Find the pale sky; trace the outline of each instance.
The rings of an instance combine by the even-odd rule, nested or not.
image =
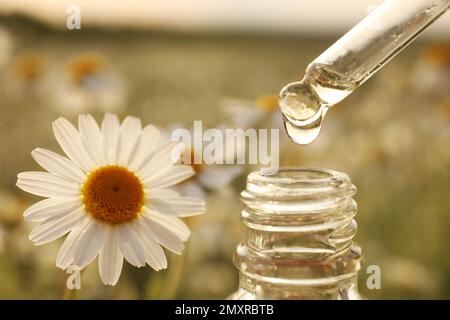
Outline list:
[[[342,33],[348,30],[365,16],[370,9],[383,1],[379,0],[130,0],[124,1],[106,0],[0,0],[0,12],[4,13],[21,12],[38,18],[64,29],[67,16],[66,10],[69,5],[74,4],[79,6],[81,10],[82,24],[119,25],[141,27],[155,27],[167,29],[178,29],[188,31],[216,30],[275,32],[314,34],[331,34]],[[450,39],[450,14],[447,13],[425,32],[425,36],[429,36]]]

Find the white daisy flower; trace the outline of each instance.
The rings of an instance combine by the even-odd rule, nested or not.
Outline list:
[[[151,124],[142,129],[140,119],[128,116],[121,125],[116,115],[106,114],[100,128],[91,115],[80,115],[78,130],[66,119],[60,118],[53,123],[54,134],[67,158],[46,149],[37,148],[32,153],[32,157],[48,172],[23,172],[18,175],[17,186],[27,192],[47,198],[29,207],[24,213],[25,219],[40,223],[31,231],[30,238],[36,245],[45,244],[69,233],[58,253],[56,265],[64,270],[73,264],[82,269],[98,256],[99,271],[104,284],[115,285],[121,273],[123,258],[136,267],[141,267],[147,264],[156,270],[167,268],[167,260],[161,245],[177,254],[181,253],[190,234],[190,230],[179,217],[195,215],[204,212],[204,200],[181,196],[170,188],[195,174],[191,166],[172,164],[173,141],[159,146],[159,130]]]

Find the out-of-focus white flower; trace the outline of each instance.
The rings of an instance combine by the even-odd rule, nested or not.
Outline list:
[[[45,66],[45,62],[43,58],[40,54],[33,52],[25,52],[16,56],[13,62],[13,72],[15,76],[24,82],[33,82],[37,80],[41,76]]]
[[[434,43],[429,45],[423,50],[412,71],[411,79],[413,87],[419,92],[431,94],[438,93],[448,93],[448,89],[450,86],[450,44],[446,43]]]
[[[265,95],[258,97],[255,101],[251,101],[240,99],[228,98],[223,100],[222,109],[231,119],[232,123],[235,127],[242,128],[258,127],[262,125],[269,128],[275,128],[279,129],[283,128],[283,124],[282,115],[278,106],[278,97],[275,95]]]
[[[0,222],[2,222],[11,225],[15,224],[21,221],[21,212],[24,208],[24,201],[14,193],[4,190],[0,190]]]
[[[121,125],[116,115],[106,114],[100,128],[91,115],[80,115],[78,130],[66,119],[60,118],[53,123],[53,130],[57,140],[67,157],[39,148],[32,151],[32,157],[48,172],[23,172],[18,175],[17,186],[27,192],[47,198],[25,209],[24,219],[40,223],[31,231],[30,238],[36,245],[45,244],[69,233],[59,251],[56,264],[64,270],[73,264],[83,269],[98,256],[100,276],[105,284],[115,285],[120,275],[124,258],[134,266],[141,267],[147,264],[156,270],[167,268],[167,260],[161,246],[180,255],[190,234],[190,230],[179,217],[195,215],[204,212],[204,201],[193,197],[183,197],[170,188],[195,174],[191,166],[174,164],[172,151],[174,143],[159,144],[159,130],[151,124],[142,129],[140,119],[128,116]]]
[[[0,255],[5,248],[11,235],[11,230],[15,230],[20,229],[19,225],[22,220],[21,217],[21,213],[25,206],[24,201],[15,194],[11,192],[4,190],[0,190]]]
[[[236,150],[236,148],[231,148],[226,143],[220,150],[214,149],[215,154],[214,159],[216,164],[207,164],[203,162],[204,142],[198,143],[194,143],[194,141],[183,141],[180,143],[185,143],[182,147],[182,163],[187,164],[192,166],[195,175],[191,178],[178,185],[177,188],[182,194],[198,197],[205,199],[208,191],[213,191],[218,190],[227,186],[238,176],[243,173],[243,167],[233,164],[226,164],[227,159],[234,159],[240,153],[246,150]],[[167,139],[170,139],[171,132],[179,128],[173,127],[166,132]],[[225,128],[221,125],[219,129],[225,138]],[[190,134],[193,139],[198,138],[191,129]],[[196,163],[198,159],[201,160],[202,163]],[[236,144],[236,146],[243,146],[243,144]]]
[[[125,83],[122,79],[109,68],[105,59],[101,54],[89,52],[75,56],[68,61],[65,70],[64,78],[57,80],[58,84],[54,93],[54,108],[59,111],[64,111],[70,114],[74,114],[91,110],[118,112],[125,107],[127,95]]]
[[[6,70],[7,79],[2,82],[4,94],[12,101],[21,101],[30,97],[32,97],[33,100],[40,96],[43,91],[43,84],[44,74],[47,68],[46,62],[44,58],[40,53],[32,51],[23,51],[13,56]]]
[[[238,176],[243,172],[243,168],[233,165],[228,165],[223,167],[207,165],[192,165],[197,168],[195,169],[196,175],[190,179],[182,183],[177,188],[183,194],[198,197],[205,199],[207,195],[207,191],[213,191],[218,190],[227,186]]]

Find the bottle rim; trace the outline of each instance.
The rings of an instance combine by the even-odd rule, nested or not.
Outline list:
[[[326,195],[331,196],[336,196],[336,193],[343,193],[350,196],[356,193],[356,188],[352,183],[348,175],[342,172],[330,169],[315,167],[282,167],[280,168],[264,168],[249,174],[247,180],[246,191],[257,197],[270,198],[295,198],[299,199],[306,197]]]

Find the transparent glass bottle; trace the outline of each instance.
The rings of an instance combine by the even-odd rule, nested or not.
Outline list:
[[[228,299],[361,299],[357,286],[357,277],[362,258],[360,247],[352,240],[356,232],[357,226],[354,219],[357,209],[356,203],[352,197],[357,190],[347,175],[333,170],[314,168],[285,168],[280,170],[264,169],[250,174],[247,179],[247,188],[240,194],[245,207],[241,215],[247,229],[244,241],[238,247],[233,261],[240,272],[239,289]]]

